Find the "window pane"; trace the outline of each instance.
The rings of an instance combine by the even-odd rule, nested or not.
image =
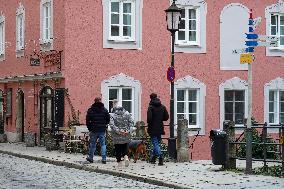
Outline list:
[[[284,35],[284,26],[280,26],[280,35]]]
[[[197,91],[195,90],[189,90],[188,93],[188,100],[191,101],[197,101]]]
[[[181,20],[179,25],[179,29],[185,29],[185,20]]]
[[[196,19],[196,10],[194,9],[189,9],[189,19]]]
[[[235,101],[244,101],[245,99],[244,95],[244,91],[235,91]]]
[[[280,16],[280,25],[284,25],[284,16]]]
[[[189,121],[188,119],[189,125],[196,125],[196,121],[197,123],[196,118],[196,114],[189,114]]]
[[[184,111],[185,106],[184,102],[177,102],[177,113],[185,113],[185,109]]]
[[[274,102],[269,102],[269,112],[274,112],[274,106],[275,108],[274,103]]]
[[[235,105],[235,113],[242,113],[243,115],[244,112],[244,108],[245,110],[244,106],[244,102],[236,102]]]
[[[126,109],[129,113],[132,113],[131,103],[133,102],[129,101],[122,101],[122,107]]]
[[[225,97],[225,101],[233,101],[233,99],[234,91],[230,90],[226,90],[224,95]]]
[[[238,114],[235,114],[235,123],[238,124],[243,124],[244,120],[244,114],[240,113],[236,113]]]
[[[233,113],[233,102],[225,102],[225,114],[228,113]]]
[[[45,39],[49,39],[49,29],[46,29],[45,32]]]
[[[123,36],[127,36],[131,37],[131,26],[124,26],[123,29]]]
[[[49,19],[47,17],[45,20],[45,28],[49,28]]]
[[[123,6],[123,13],[131,13],[131,3],[124,3]]]
[[[284,91],[280,91],[279,93],[280,99],[279,97],[280,101],[284,101]]]
[[[119,12],[119,2],[111,2],[111,12]]]
[[[119,36],[119,26],[111,26],[111,36]]]
[[[196,30],[196,21],[194,20],[190,20],[189,23],[189,30]]]
[[[185,115],[183,114],[178,114],[177,117],[178,121],[180,119],[184,119],[185,117]]]
[[[111,24],[119,24],[119,15],[117,14],[111,14]]]
[[[284,36],[281,36],[280,39],[280,45],[284,45]]]
[[[190,102],[189,105],[189,111],[187,112],[192,113],[196,113],[197,111],[196,104],[197,106],[196,102]]]
[[[274,101],[274,93],[276,92],[272,91],[269,91],[269,101]]]
[[[182,90],[177,90],[177,101],[184,101],[184,92],[186,91]]]
[[[123,17],[123,24],[126,25],[131,25],[131,15],[124,14]]]
[[[185,18],[185,9],[180,9],[182,10],[181,14],[181,18]]]
[[[274,117],[274,113],[269,113],[269,123],[274,123],[274,119],[275,121]]]
[[[271,26],[271,35],[276,35],[276,26]]]
[[[233,114],[231,113],[225,113],[225,120],[228,120],[233,121]]]
[[[122,100],[132,100],[132,89],[122,89]]]
[[[271,25],[276,25],[276,18],[277,20],[276,16],[271,16]]]
[[[178,40],[185,40],[185,31],[179,31],[178,34]]]
[[[281,113],[280,116],[280,120],[279,121],[280,123],[284,123],[284,113]]]
[[[118,99],[118,89],[109,89],[109,100]]]
[[[194,31],[189,31],[189,41],[196,41],[196,32]]]
[[[280,102],[280,112],[283,112],[284,114],[284,102]]]

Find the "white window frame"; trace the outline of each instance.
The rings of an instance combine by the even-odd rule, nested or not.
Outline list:
[[[1,48],[0,49],[0,61],[4,60],[5,56],[5,18],[3,14],[1,12],[0,17],[0,40],[1,38],[0,44]]]
[[[109,40],[122,41],[135,41],[135,5],[135,1],[131,0],[110,0],[109,7]],[[127,36],[123,36],[123,25],[124,27],[123,20],[123,4],[126,3],[131,3],[131,37]],[[119,36],[112,36],[111,33],[111,25],[112,27],[111,20],[111,13],[112,15],[111,8],[111,3],[113,2],[118,2],[119,4],[119,24],[118,23],[119,29]]]
[[[41,50],[51,50],[53,45],[53,0],[41,0],[40,7],[40,35],[41,37],[40,42],[41,46]],[[45,15],[46,8],[45,10],[46,5],[50,5],[47,7],[49,7],[48,11],[49,11],[48,17],[49,21],[48,28],[46,28],[46,13]],[[46,29],[48,29],[49,34],[46,39]]]
[[[190,6],[183,6],[185,7],[180,7],[181,9],[185,9],[185,18],[181,20],[185,20],[185,29],[179,30],[180,31],[184,31],[185,33],[185,40],[178,40],[178,33],[180,32],[176,32],[176,36],[175,45],[182,45],[186,46],[195,45],[197,46],[200,45],[200,7]],[[194,9],[196,12],[196,41],[189,41],[189,22],[189,13],[188,13],[190,9]]]
[[[271,21],[271,16],[274,15],[280,15],[284,16],[284,2],[281,0],[279,0],[279,2],[266,7],[265,9],[266,27],[266,35],[271,35],[271,26],[272,28]],[[280,42],[279,40],[278,44],[279,43],[277,47],[266,47],[266,56],[277,56],[284,57],[284,45],[279,46]],[[280,27],[278,27],[278,29],[280,32]],[[280,35],[278,31],[278,35],[276,36],[280,36]],[[280,17],[277,18],[280,19]],[[278,23],[280,23],[279,21]]]
[[[282,25],[281,26],[280,23],[280,17],[283,17],[284,19],[284,14],[276,13],[272,13],[270,16],[270,35],[273,36],[279,37],[278,46],[275,48],[276,47],[271,47],[271,49],[282,49],[284,50],[284,44],[282,45],[280,45],[280,37],[282,37],[280,36],[284,37],[284,24]],[[272,20],[272,16],[278,16],[278,19],[276,21],[276,25],[272,25],[271,20]],[[276,27],[276,35],[272,35],[271,30],[273,26]],[[283,34],[281,35],[281,29],[280,31],[281,27],[282,26],[283,30],[283,32],[282,30]]]
[[[132,116],[135,122],[140,121],[141,121],[141,93],[142,93],[141,89],[141,85],[139,81],[122,73],[119,74],[111,77],[101,82],[101,87],[102,101],[105,105],[106,108],[109,109],[108,105],[109,103],[109,89],[114,88],[124,88],[131,88],[132,90],[133,103],[132,104],[133,115]],[[121,97],[120,99],[122,99],[122,96]],[[121,94],[122,95],[122,91]]]
[[[197,115],[196,120],[197,118],[197,124],[195,125],[188,125],[188,128],[200,128],[200,130],[199,134],[201,135],[205,135],[205,102],[206,92],[206,88],[205,84],[201,82],[197,79],[190,76],[186,76],[186,77],[179,79],[175,82],[175,88],[174,93],[175,91],[174,108],[175,112],[174,113],[174,121],[176,126],[177,124],[177,91],[180,90],[185,90],[187,91],[192,90],[196,90],[197,92],[197,111]],[[193,135],[197,133],[197,131],[194,131],[189,133],[189,135]],[[186,95],[187,104],[186,107],[188,106],[188,96]],[[188,108],[186,108],[186,111],[188,111]]]
[[[279,77],[275,79],[270,81],[270,82],[265,84],[264,89],[264,122],[265,122],[269,123],[269,92],[272,91],[276,92],[276,105],[275,110],[277,114],[276,118],[274,123],[270,123],[272,124],[279,124],[279,109],[280,111],[279,104],[279,93],[280,91],[284,91],[284,79]]]
[[[245,113],[244,117],[247,118],[248,114],[248,110],[247,106],[248,100],[248,85],[246,81],[236,77],[229,79],[219,85],[219,89],[220,105],[220,129],[223,129],[223,123],[225,120],[225,99],[224,93],[225,95],[225,90],[244,90],[245,92]],[[244,124],[237,124],[237,126],[244,126]]]
[[[16,52],[18,52],[24,50],[25,46],[25,10],[22,4],[20,2],[18,9],[17,7],[16,16]],[[21,18],[21,23],[20,21]]]

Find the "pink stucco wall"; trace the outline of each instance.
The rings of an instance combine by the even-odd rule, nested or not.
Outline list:
[[[170,85],[166,78],[165,72],[170,64],[170,34],[166,29],[165,14],[164,10],[169,7],[169,0],[164,0],[154,1],[144,0],[143,4],[142,31],[142,50],[131,50],[103,49],[103,28],[102,17],[103,13],[101,1],[85,1],[79,4],[74,0],[65,4],[66,8],[66,25],[65,30],[66,64],[71,65],[66,67],[65,73],[66,79],[66,86],[72,94],[72,98],[76,107],[82,112],[80,119],[84,121],[85,112],[95,97],[100,95],[101,91],[100,85],[102,80],[106,79],[121,72],[132,77],[141,82],[142,90],[142,106],[141,110],[142,114],[142,120],[146,120],[147,105],[149,101],[149,94],[154,91],[158,93],[163,103],[169,108],[170,90]],[[227,5],[237,1],[227,0],[221,1],[206,1],[207,5],[207,29],[206,33],[207,41],[207,49],[205,54],[176,53],[175,59],[176,79],[189,75],[198,79],[206,85],[206,116],[205,121],[206,135],[198,138],[194,144],[193,155],[193,159],[206,159],[210,158],[209,138],[208,137],[209,131],[213,128],[219,128],[219,85],[226,80],[237,76],[244,80],[247,80],[247,71],[220,71],[220,15],[223,8]],[[256,50],[256,60],[253,66],[253,115],[259,122],[263,121],[263,90],[264,84],[277,77],[283,77],[284,63],[283,58],[275,57],[265,57],[265,48],[261,47]],[[265,7],[278,2],[274,0],[267,0],[256,3],[255,1],[247,0],[240,0],[237,2],[253,9],[255,17],[261,16],[263,19]],[[257,29],[258,33],[265,34],[265,22],[263,21]]]

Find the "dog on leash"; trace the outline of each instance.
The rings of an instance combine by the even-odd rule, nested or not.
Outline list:
[[[128,156],[129,158],[131,154],[132,155],[134,156],[134,162],[135,164],[140,155],[143,155],[146,160],[148,159],[148,155],[147,153],[146,146],[143,140],[131,140],[130,144],[129,142],[128,151]]]

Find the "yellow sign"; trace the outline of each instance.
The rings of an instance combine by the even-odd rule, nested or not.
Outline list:
[[[280,137],[280,143],[283,144],[284,144],[284,136]]]
[[[242,53],[244,54],[240,54],[240,63],[243,64],[247,63],[250,64],[253,62],[253,55],[248,53]]]

